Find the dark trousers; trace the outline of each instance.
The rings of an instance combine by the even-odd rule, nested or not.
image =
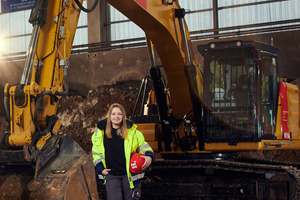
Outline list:
[[[133,192],[131,188],[130,187],[127,175],[118,176],[114,176],[114,175],[109,174],[104,178],[106,178],[106,182],[105,187],[106,185],[107,200],[132,200],[133,198],[132,196]]]

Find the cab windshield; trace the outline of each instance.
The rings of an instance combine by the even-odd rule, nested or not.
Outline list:
[[[212,141],[228,141],[229,138],[233,142],[242,141],[249,141],[258,140],[265,136],[271,137],[275,131],[275,117],[278,94],[278,86],[276,64],[274,58],[269,57],[265,57],[260,61],[245,57],[237,59],[233,58],[213,58],[207,65],[204,78],[204,98],[208,109],[206,121],[206,131]]]

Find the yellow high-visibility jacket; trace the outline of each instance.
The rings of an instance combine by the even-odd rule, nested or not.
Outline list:
[[[139,182],[142,177],[144,176],[144,172],[137,174],[132,174],[130,171],[130,158],[132,153],[141,153],[152,158],[152,163],[155,158],[154,153],[152,149],[149,144],[145,140],[143,134],[137,130],[137,125],[127,119],[128,133],[127,138],[124,139],[124,147],[126,162],[126,170],[128,179],[130,184],[130,188],[133,188],[137,186],[135,183]],[[93,162],[98,174],[99,179],[103,181],[103,184],[105,184],[105,176],[101,175],[102,170],[106,168],[105,155],[105,149],[103,141],[104,137],[104,132],[106,125],[106,118],[96,124],[97,128],[93,134],[91,139],[93,144],[92,150]]]

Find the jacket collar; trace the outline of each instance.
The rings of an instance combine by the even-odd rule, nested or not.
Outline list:
[[[104,130],[106,127],[107,122],[107,118],[104,119],[100,121],[96,124],[97,128],[101,129],[99,130]],[[128,130],[129,129],[133,127],[134,123],[133,121],[127,119],[126,121],[127,125]]]

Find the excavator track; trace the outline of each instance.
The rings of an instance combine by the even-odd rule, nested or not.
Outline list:
[[[300,175],[299,164],[295,163],[277,162],[262,160],[258,160],[252,159],[240,161],[230,160],[219,160],[198,159],[194,160],[156,160],[151,166],[142,182],[142,199],[152,200],[165,199],[179,199],[218,200],[238,200],[242,199],[251,200],[298,200],[300,196],[299,186],[300,180]],[[98,183],[98,188],[100,199],[105,199],[105,188]]]

